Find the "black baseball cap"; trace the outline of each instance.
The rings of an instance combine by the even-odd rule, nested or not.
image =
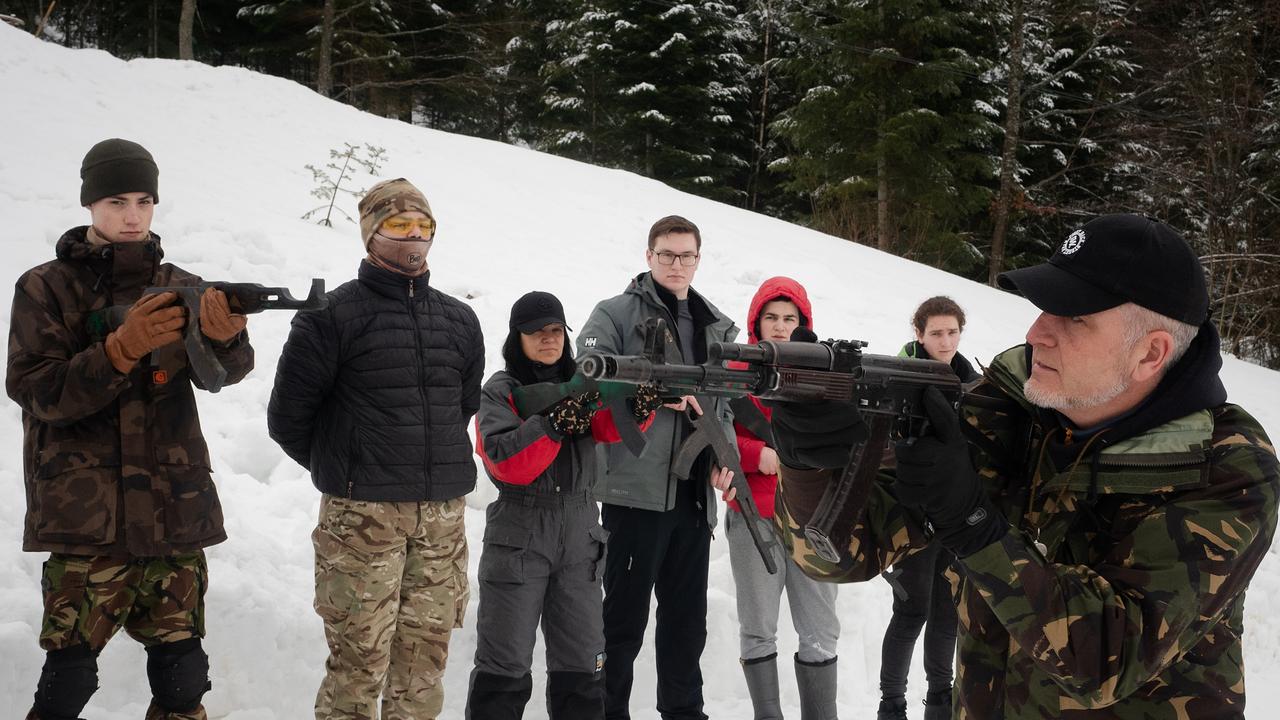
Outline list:
[[[565,325],[566,329],[573,330],[566,323],[564,311],[561,303],[553,294],[542,291],[532,291],[519,298],[512,307],[508,328],[524,333],[532,333],[551,323],[560,323]]]
[[[1112,214],[1095,218],[1070,234],[1047,263],[1001,273],[996,280],[1000,287],[1024,296],[1040,309],[1050,314],[1067,317],[1092,314],[1131,302],[1167,317],[1197,326],[1207,320],[1209,301],[1204,273],[1197,256],[1178,233],[1160,221],[1137,214]]]

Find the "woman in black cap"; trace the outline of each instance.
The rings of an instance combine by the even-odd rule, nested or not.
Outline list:
[[[595,443],[620,440],[610,409],[597,410],[599,393],[572,393],[544,411],[521,418],[512,391],[529,384],[566,382],[576,373],[562,305],[553,294],[535,291],[522,296],[513,306],[503,353],[505,366],[485,383],[477,419],[476,450],[500,495],[488,508],[478,575],[479,593],[476,654],[466,711],[467,718],[520,718],[532,691],[531,667],[536,628],[541,622],[546,648],[548,677],[547,698],[550,719],[604,718],[603,673],[602,581],[606,537],[591,491],[595,476]],[[661,399],[647,387],[627,407],[644,430]]]

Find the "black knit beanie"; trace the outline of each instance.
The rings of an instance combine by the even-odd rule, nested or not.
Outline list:
[[[80,174],[82,181],[80,200],[81,206],[87,206],[102,198],[130,192],[147,192],[158,203],[158,168],[151,154],[139,144],[126,140],[115,138],[99,142],[90,149],[83,159]]]

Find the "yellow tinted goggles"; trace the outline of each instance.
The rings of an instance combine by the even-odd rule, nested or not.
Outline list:
[[[429,238],[433,236],[436,229],[435,221],[430,218],[415,219],[399,217],[393,217],[385,220],[381,223],[381,230],[390,235],[399,236],[408,236],[416,226],[423,237]]]

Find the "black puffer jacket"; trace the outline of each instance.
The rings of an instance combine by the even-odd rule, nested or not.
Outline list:
[[[310,470],[314,485],[324,493],[361,500],[384,501],[437,501],[458,497],[474,489],[476,472],[467,425],[479,406],[484,357],[483,339],[476,315],[469,306],[428,286],[429,274],[413,280],[364,262],[356,279],[328,293],[329,305],[323,310],[298,312],[281,354],[268,410],[268,432],[289,456]]]

